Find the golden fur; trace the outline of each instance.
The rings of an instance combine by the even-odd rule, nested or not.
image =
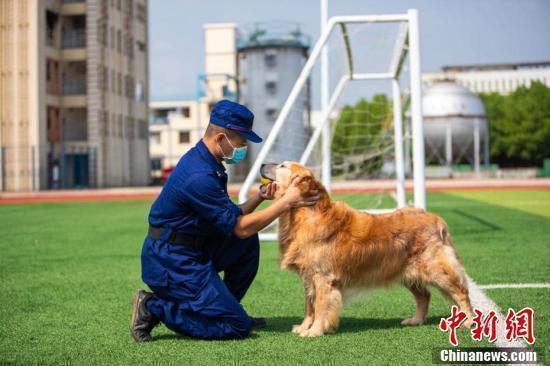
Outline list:
[[[415,298],[417,307],[414,316],[403,321],[403,325],[416,325],[425,322],[430,295],[426,285],[432,285],[440,289],[444,295],[456,302],[469,316],[464,326],[471,325],[471,309],[465,272],[462,264],[454,248],[445,223],[442,218],[421,209],[404,208],[388,214],[373,215],[357,211],[341,201],[332,201],[322,184],[316,179],[311,171],[303,166],[292,162],[286,162],[276,167],[277,187],[276,199],[282,196],[290,184],[297,185],[305,197],[317,189],[322,196],[315,206],[292,209],[280,216],[279,223],[280,267],[297,273],[303,281],[305,289],[305,317],[302,323],[293,327],[293,331],[301,336],[313,337],[336,331],[339,323],[339,314],[344,294],[350,290],[374,288],[400,282],[411,291]]]

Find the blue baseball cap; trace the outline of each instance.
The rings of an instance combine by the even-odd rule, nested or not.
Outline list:
[[[255,143],[259,143],[263,141],[262,138],[252,131],[254,115],[246,106],[225,99],[218,102],[213,109],[210,116],[210,122],[216,125],[233,131],[243,136],[247,139]]]

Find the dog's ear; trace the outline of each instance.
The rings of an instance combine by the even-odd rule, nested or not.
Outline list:
[[[311,172],[301,172],[294,174],[291,178],[291,185],[296,186],[299,188],[303,196],[306,197],[312,195],[312,192],[319,189],[319,182],[315,178]]]

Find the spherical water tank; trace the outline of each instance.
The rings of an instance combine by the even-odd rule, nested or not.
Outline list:
[[[481,100],[477,95],[466,88],[452,81],[438,81],[424,90],[423,99],[424,133],[428,160],[434,160],[438,159],[442,162],[448,159],[450,151],[446,145],[450,140],[452,148],[452,155],[450,163],[457,162],[474,162],[475,145],[474,147],[476,124],[479,128],[479,142],[488,143],[488,130],[485,109]],[[478,152],[481,150],[478,145]]]

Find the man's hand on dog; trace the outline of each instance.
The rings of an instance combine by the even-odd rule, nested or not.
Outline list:
[[[260,186],[259,195],[262,200],[273,200],[276,192],[277,188],[276,182],[271,182],[271,183]]]
[[[312,206],[316,204],[320,197],[320,194],[318,190],[311,191],[311,195],[307,197],[303,197],[301,191],[299,187],[295,185],[290,185],[282,199],[287,200],[291,208],[295,208]]]

